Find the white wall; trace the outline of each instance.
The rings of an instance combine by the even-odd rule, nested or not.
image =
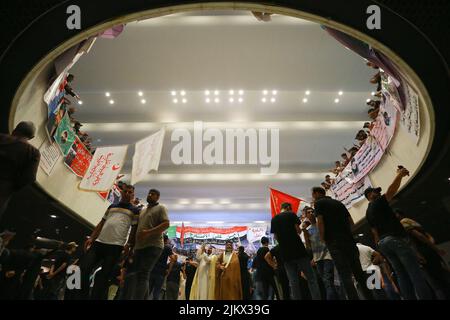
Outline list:
[[[78,184],[82,180],[75,175],[65,166],[61,157],[49,177],[41,168],[38,169],[37,182],[46,192],[89,223],[93,224],[97,224],[100,220],[108,205],[108,203],[102,199],[94,192],[89,192],[78,189]],[[23,120],[32,120],[38,129],[36,137],[30,142],[39,149],[43,144],[49,144],[49,139],[46,130],[45,125],[47,121],[47,106],[43,100],[43,96],[48,87],[47,78],[49,67],[32,79],[32,80],[23,93],[19,101],[14,118],[14,125]]]

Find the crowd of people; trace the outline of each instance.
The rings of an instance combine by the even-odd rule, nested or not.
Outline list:
[[[335,161],[335,166],[329,171],[338,176],[350,162],[354,156],[370,135],[370,133],[374,126],[374,123],[378,116],[380,108],[382,95],[382,76],[378,66],[368,61],[366,65],[371,68],[377,70],[377,73],[370,79],[370,83],[377,85],[376,90],[373,94],[373,99],[369,99],[366,104],[369,108],[367,112],[370,121],[365,122],[360,130],[356,134],[353,144],[350,148],[344,148],[345,152],[340,155],[341,160]],[[327,175],[321,184],[328,192],[334,182],[334,179],[332,179]]]
[[[170,225],[168,209],[159,202],[160,192],[156,189],[149,189],[146,207],[135,195],[134,186],[119,180],[120,200],[110,206],[83,245],[35,238],[23,249],[10,249],[9,245],[16,233],[6,230],[0,234],[0,299],[69,300],[73,299],[118,300],[292,300],[387,300],[450,299],[450,271],[443,258],[446,253],[437,246],[432,236],[417,222],[407,217],[401,210],[392,208],[390,203],[397,192],[403,178],[409,175],[408,169],[399,166],[393,181],[384,194],[381,188],[368,187],[363,194],[369,202],[365,217],[372,231],[374,248],[358,242],[352,233],[353,220],[345,205],[330,196],[330,188],[336,180],[327,174],[321,187],[312,188],[312,203],[299,213],[293,212],[291,203],[282,203],[280,212],[272,218],[270,230],[276,245],[266,235],[260,239],[261,245],[255,254],[247,254],[245,248],[227,240],[222,249],[206,243],[200,245],[194,255],[175,249],[166,233]],[[20,122],[10,135],[0,134],[0,163],[4,169],[0,174],[0,219],[12,194],[35,181],[40,158],[40,151],[27,142],[34,137],[36,130],[32,122]],[[348,163],[370,134],[374,122],[366,122],[356,136],[357,143],[345,153],[332,171],[337,176]],[[74,118],[75,107],[67,107],[75,133],[91,152],[90,137],[79,129],[83,125]],[[376,120],[381,101],[370,99],[368,113],[371,120]],[[75,79],[70,73],[63,84],[65,93],[79,99],[69,84]],[[381,93],[381,75],[379,71],[370,81],[377,85],[377,98]],[[63,97],[63,107],[70,106],[70,101]],[[371,68],[378,69],[375,65],[368,63]]]
[[[224,250],[207,243],[200,244],[194,256],[185,256],[174,247],[166,232],[170,224],[167,208],[159,203],[160,192],[154,188],[149,191],[145,208],[136,201],[133,186],[121,181],[121,201],[110,206],[80,250],[75,242],[57,243],[49,241],[43,250],[36,241],[22,250],[7,249],[14,234],[7,231],[1,234],[0,273],[0,298],[5,299],[38,299],[183,300],[383,300],[450,299],[450,271],[442,258],[446,253],[437,247],[433,238],[418,222],[406,217],[400,210],[392,208],[389,203],[397,192],[401,181],[409,172],[404,168],[399,168],[391,185],[383,195],[380,188],[369,188],[364,191],[369,202],[366,217],[372,231],[375,248],[359,243],[352,233],[353,221],[345,205],[327,195],[323,187],[312,187],[312,204],[303,208],[300,214],[293,212],[291,204],[283,202],[280,213],[271,220],[271,232],[274,236],[275,245],[265,236],[261,238],[261,245],[255,254],[248,255],[243,246],[236,247],[232,241],[226,241]],[[77,268],[80,275],[79,286],[71,285],[72,276]]]
[[[70,119],[71,126],[73,130],[77,136],[84,145],[89,152],[93,154],[95,152],[95,148],[92,144],[92,139],[87,132],[80,130],[83,124],[77,120],[75,116],[77,109],[73,106],[71,102],[68,98],[70,96],[74,98],[81,103],[80,96],[76,93],[72,87],[72,84],[75,78],[74,75],[69,73],[63,81],[61,85],[61,90],[63,94],[57,104],[60,105],[59,109],[56,114],[50,114],[49,119],[57,125],[66,112]],[[51,79],[50,83],[52,83],[56,78],[56,76]],[[53,132],[49,132],[51,136]],[[55,119],[51,118],[55,116]],[[52,129],[56,129],[56,125],[55,127]]]

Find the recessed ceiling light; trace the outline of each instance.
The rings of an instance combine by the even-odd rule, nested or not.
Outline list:
[[[178,103],[178,99],[176,98],[174,99],[173,100],[174,103]]]
[[[272,93],[273,95],[277,95],[277,90],[273,90]]]
[[[187,103],[187,99],[185,98],[183,98],[182,101],[182,103]]]
[[[106,97],[110,97],[110,93],[108,92],[106,92],[105,95]]]
[[[372,91],[371,94],[373,97],[375,94],[375,92]]]
[[[366,102],[370,102],[372,100],[370,98],[366,100]]]
[[[229,102],[232,102],[230,103],[234,102],[234,99],[233,98],[229,98]]]
[[[267,95],[268,93],[267,89],[266,91],[265,89],[263,92],[264,95]]]
[[[114,100],[110,99],[112,100],[109,100],[110,105],[111,104],[114,104]]]
[[[230,95],[234,95],[234,90],[230,90],[229,93]]]
[[[219,98],[215,98],[214,100],[217,104],[218,102],[219,104],[220,100]]]
[[[78,99],[78,104],[81,105],[83,104],[83,101],[79,100]]]
[[[266,98],[262,98],[262,102],[264,103],[268,100]]]
[[[308,101],[308,99],[307,98],[303,98],[302,102],[303,100],[303,103],[307,103]]]
[[[144,104],[146,103],[146,100],[145,99],[141,99],[141,103]]]
[[[177,92],[175,91],[171,91],[171,94],[172,96],[176,96]]]
[[[240,104],[241,103],[243,102],[243,98],[239,98],[238,100]]]
[[[339,99],[337,97],[334,101],[335,103],[339,103]]]
[[[219,91],[217,90],[215,90],[214,93],[216,96],[219,95]]]
[[[56,218],[58,217],[55,215],[50,215],[50,217],[55,219]]]
[[[277,100],[276,99],[272,97],[271,100],[272,104],[273,103]]]
[[[365,235],[361,233],[359,234],[358,235],[358,236],[363,237]]]
[[[210,103],[210,98],[206,98],[205,101],[206,103]]]
[[[138,94],[139,96],[143,96],[143,92],[141,91],[139,91]]]
[[[185,96],[186,92],[183,90],[180,92],[181,96]]]
[[[210,199],[196,199],[195,203],[198,204],[214,204],[214,200]]]
[[[339,91],[338,93],[341,97],[343,95],[343,91]]]
[[[243,95],[244,93],[244,91],[243,90],[239,90],[239,95]]]
[[[206,96],[210,95],[210,91],[209,90],[205,90],[205,94]]]
[[[306,91],[305,92],[306,95],[310,95],[310,90],[308,90]]]

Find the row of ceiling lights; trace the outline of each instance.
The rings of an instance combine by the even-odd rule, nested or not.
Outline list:
[[[205,90],[205,102],[209,103],[213,101],[217,103],[221,102],[219,96],[221,91],[217,90],[212,91],[208,90]],[[171,91],[171,96],[175,97],[171,100],[176,104],[179,102],[185,104],[189,101],[185,98],[186,94],[186,91],[182,90],[178,92],[176,91]],[[277,90],[271,90],[272,96],[270,99],[266,97],[269,93],[269,90],[263,90],[262,92],[264,96],[261,100],[264,104],[269,101],[273,103],[277,101],[276,100]],[[235,100],[234,96],[235,92],[234,90],[229,90],[229,95],[232,96],[228,99],[230,103],[233,103]],[[302,99],[302,103],[307,103],[309,98],[305,97],[310,95],[310,90],[306,90],[305,95]],[[240,90],[236,92],[238,92],[239,96],[243,96],[245,91]],[[243,103],[243,98],[240,97],[236,100],[240,103]],[[341,99],[335,98],[333,103],[339,103]],[[137,96],[143,97],[143,92],[139,91]],[[142,98],[140,102],[145,105],[146,99]],[[338,93],[339,97],[343,95],[343,91],[339,91]],[[108,91],[105,94],[106,97],[110,97],[111,95]],[[110,104],[114,104],[115,102],[112,98],[109,101]],[[179,99],[177,97],[178,94],[183,97]],[[212,95],[216,96],[214,99],[210,98]],[[374,96],[376,92],[372,92],[371,95]],[[370,99],[367,99],[366,102],[370,102]],[[81,100],[77,103],[82,104]]]

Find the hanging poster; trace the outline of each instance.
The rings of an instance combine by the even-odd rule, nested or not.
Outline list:
[[[45,142],[39,150],[41,154],[40,162],[39,164],[40,166],[47,175],[50,175],[61,155],[61,154],[56,143],[51,143]]]
[[[153,170],[157,171],[158,170],[161,154],[165,132],[164,128],[157,132],[137,142],[135,146],[135,152],[133,158],[131,181],[133,185],[142,180],[146,177],[147,173]]]
[[[368,136],[365,142],[358,151],[347,166],[346,170],[350,169],[352,171],[352,175],[347,176],[346,178],[349,183],[353,184],[359,181],[367,175],[378,163],[383,155],[383,151],[380,146],[376,139],[372,136]]]
[[[54,141],[53,137],[59,124],[64,116],[64,115],[66,111],[66,105],[62,102],[60,102],[60,103],[53,112],[48,115],[47,125],[46,123],[47,132],[50,138],[50,141]]]
[[[333,198],[340,201],[345,205],[347,209],[351,208],[352,206],[364,198],[364,190],[369,187],[371,187],[371,183],[369,177],[367,176],[357,182],[353,184],[349,182],[352,178],[353,174],[351,170],[346,168],[336,179],[335,183],[331,187],[333,194]]]
[[[58,145],[63,155],[66,156],[68,153],[72,145],[75,140],[76,135],[71,126],[70,118],[66,112],[60,122],[57,128],[53,137],[55,141]]]
[[[264,226],[257,226],[249,227],[248,229],[247,236],[247,240],[250,242],[260,241],[262,237],[266,235],[267,231],[267,225],[262,225]]]
[[[123,146],[101,147],[97,148],[89,167],[80,184],[81,189],[93,191],[107,191],[112,187],[122,167],[126,154],[128,145]]]
[[[410,86],[406,84],[406,88],[407,102],[405,109],[401,114],[400,119],[400,123],[402,127],[417,144],[420,136],[420,126],[419,105],[419,101],[418,94]]]
[[[381,104],[379,113],[373,124],[373,127],[370,133],[378,142],[383,150],[384,151],[388,146],[394,134],[397,120],[397,110],[394,106],[391,100],[385,98],[385,102]]]
[[[77,136],[74,142],[69,150],[69,151],[65,158],[65,163],[68,168],[79,177],[83,177],[89,167],[92,156],[85,146]]]

